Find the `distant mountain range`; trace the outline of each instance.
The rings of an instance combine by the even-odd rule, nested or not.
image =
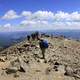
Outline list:
[[[5,48],[9,46],[19,42],[25,39],[27,36],[28,35],[34,32],[35,31],[23,31],[21,32],[0,32],[0,46]],[[80,38],[80,30],[48,30],[44,31],[40,31],[39,30],[40,34],[45,33],[49,35],[53,34],[51,35],[55,36],[59,36],[62,35],[66,37],[66,38],[79,40]]]

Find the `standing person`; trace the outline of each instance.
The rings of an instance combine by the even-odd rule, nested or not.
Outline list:
[[[30,37],[31,36],[27,35],[27,40],[30,41]]]
[[[34,40],[36,39],[35,34],[36,33],[32,33],[31,35],[33,41]]]
[[[39,43],[40,48],[42,52],[42,59],[45,59],[45,51],[48,47],[49,46],[47,41],[42,39],[41,39]]]
[[[36,39],[39,40],[39,32],[37,32],[39,31],[35,32]]]

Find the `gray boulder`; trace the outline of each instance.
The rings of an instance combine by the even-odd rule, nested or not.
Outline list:
[[[6,73],[9,74],[16,73],[18,71],[17,67],[9,67],[8,69],[7,67]]]

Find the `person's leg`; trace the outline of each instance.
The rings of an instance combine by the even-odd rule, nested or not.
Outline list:
[[[45,59],[45,48],[43,48],[42,51],[42,55],[43,57],[41,58]]]

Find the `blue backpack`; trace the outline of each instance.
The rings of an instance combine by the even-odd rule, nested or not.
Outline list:
[[[42,44],[44,48],[48,48],[49,46],[47,41],[45,39],[44,41],[43,39]]]

